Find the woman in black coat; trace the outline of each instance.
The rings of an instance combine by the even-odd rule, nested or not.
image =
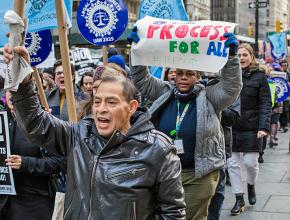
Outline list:
[[[66,161],[63,157],[57,156],[48,153],[45,158],[42,157],[41,148],[33,145],[32,143],[28,141],[19,128],[13,116],[13,106],[11,100],[11,96],[8,91],[6,95],[7,99],[7,103],[10,111],[8,109],[9,133],[10,137],[11,155],[5,160],[6,164],[12,168],[15,186],[17,195],[14,196],[10,195],[0,195],[0,219],[3,220],[51,220],[54,207],[54,193],[49,185],[50,175],[61,171],[65,171],[66,167]]]
[[[228,159],[228,169],[230,176],[232,187],[232,191],[236,196],[236,202],[231,212],[232,215],[237,215],[244,210],[245,203],[243,197],[244,192],[243,188],[241,163],[245,164],[247,174],[248,194],[249,203],[253,206],[256,202],[256,198],[254,185],[257,179],[259,167],[258,160],[262,145],[262,138],[269,133],[271,113],[271,99],[270,90],[266,76],[256,61],[252,47],[248,44],[241,44],[238,49],[238,53],[242,69],[243,79],[243,88],[240,95],[241,99],[241,117],[233,127],[233,136],[232,157]]]

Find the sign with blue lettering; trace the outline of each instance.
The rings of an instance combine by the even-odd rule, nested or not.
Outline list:
[[[280,77],[272,77],[271,79],[274,84],[276,85],[277,101],[277,102],[281,102],[285,101],[290,93],[290,88],[289,88],[287,80]]]
[[[35,32],[31,32],[26,34],[25,42],[25,46],[29,52],[30,56],[30,60],[31,66],[35,66],[43,62],[49,55],[51,51],[52,47],[52,35],[50,30],[42,30],[44,31]]]
[[[80,32],[85,39],[91,43],[97,46],[101,46],[110,44],[116,41],[122,35],[126,28],[128,21],[128,13],[127,9],[123,0],[82,0],[78,8],[77,13],[77,22]]]

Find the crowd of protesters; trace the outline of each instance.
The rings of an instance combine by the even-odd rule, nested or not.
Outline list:
[[[62,62],[57,60],[53,67],[42,70],[43,85],[50,109],[43,110],[39,104],[33,81],[29,79],[21,84],[18,92],[2,94],[2,108],[9,113],[10,142],[12,155],[7,158],[6,162],[13,170],[17,196],[0,196],[0,219],[51,219],[55,209],[54,205],[56,190],[65,193],[65,202],[62,215],[67,219],[153,219],[158,216],[162,219],[219,220],[225,194],[226,181],[230,182],[236,200],[231,211],[231,215],[239,215],[245,207],[242,165],[246,167],[247,195],[250,206],[257,202],[255,190],[259,169],[259,162],[263,163],[263,153],[267,144],[271,147],[277,146],[277,131],[287,132],[290,115],[288,100],[278,104],[276,91],[272,89],[270,75],[272,70],[285,72],[287,81],[290,81],[290,75],[287,60],[281,60],[277,63],[262,65],[256,60],[252,47],[248,44],[239,44],[234,34],[226,34],[225,46],[229,48],[229,57],[227,63],[220,72],[209,73],[177,68],[166,68],[163,80],[151,76],[147,67],[127,65],[123,56],[114,49],[109,50],[108,66],[101,65],[83,74],[79,82],[75,82],[75,72],[73,64],[71,68],[74,94],[79,124],[68,124],[68,113]],[[53,174],[55,178],[64,178],[63,186],[57,189],[50,186]],[[5,63],[13,59],[9,46],[4,49]],[[22,46],[14,50],[27,59],[27,51]],[[137,39],[133,36],[128,41],[138,43]]]

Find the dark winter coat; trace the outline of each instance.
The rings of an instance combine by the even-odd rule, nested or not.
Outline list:
[[[49,190],[49,179],[51,174],[58,173],[61,171],[65,171],[66,167],[66,163],[61,156],[48,153],[45,159],[41,156],[40,148],[33,144],[24,136],[12,115],[9,119],[9,132],[10,138],[11,154],[20,155],[22,158],[22,163],[19,170],[13,170],[14,182],[17,196],[0,195],[0,210],[6,209],[6,203],[9,203],[9,212],[6,210],[7,213],[13,212],[16,217],[19,213],[19,217],[14,218],[7,216],[11,219],[28,219],[28,214],[31,219],[36,219],[41,216],[49,215],[52,215],[54,201],[54,197]],[[35,211],[31,212],[29,207],[33,205]],[[42,219],[49,219],[49,216],[45,218]]]
[[[67,105],[66,97],[63,104],[62,112],[61,110],[60,112],[60,92],[58,87],[56,86],[50,91],[46,94],[47,101],[49,106],[51,110],[51,114],[63,120],[68,121],[69,121]],[[88,95],[83,92],[78,88],[75,85],[74,90],[74,95],[76,102],[76,106],[83,100],[88,99]]]
[[[259,152],[260,150],[262,141],[257,138],[257,132],[261,130],[269,133],[270,126],[271,112],[271,97],[270,90],[265,73],[257,67],[253,67],[243,71],[243,88],[240,95],[241,99],[241,117],[238,121],[233,127],[233,152]]]
[[[109,140],[104,140],[98,133],[93,118],[85,118],[75,125],[56,118],[41,109],[33,82],[20,85],[17,93],[13,93],[14,102],[17,118],[21,127],[32,142],[52,148],[67,155],[68,160],[67,181],[67,190],[65,198],[64,220],[100,220],[133,219],[152,220],[156,214],[160,215],[160,219],[167,220],[185,220],[185,210],[184,193],[180,177],[181,171],[181,165],[172,142],[163,134],[155,130],[151,122],[149,113],[140,111],[136,112],[131,121],[132,126],[125,136],[117,129]]]

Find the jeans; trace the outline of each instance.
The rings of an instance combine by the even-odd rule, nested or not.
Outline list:
[[[219,179],[218,184],[216,188],[215,195],[212,197],[208,211],[208,215],[207,220],[219,220],[223,203],[225,196],[224,197],[225,193],[226,175],[225,170],[226,169],[222,168],[219,173]]]

